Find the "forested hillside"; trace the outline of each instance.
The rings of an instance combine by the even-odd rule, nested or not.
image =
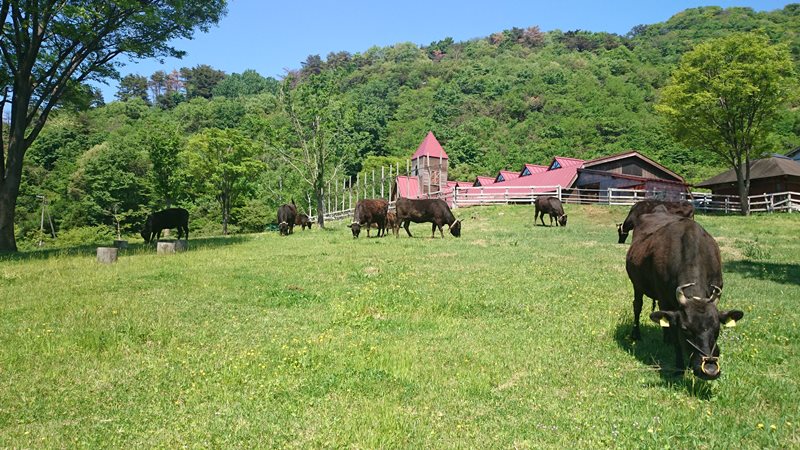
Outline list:
[[[192,229],[207,233],[221,232],[220,185],[230,187],[231,231],[260,231],[273,220],[276,205],[291,198],[305,199],[311,187],[282,155],[302,149],[305,135],[298,132],[287,109],[285,88],[289,93],[322,79],[326,88],[298,98],[324,103],[333,118],[330,145],[344,163],[338,175],[355,175],[358,171],[407,158],[431,129],[451,157],[451,179],[464,179],[506,168],[517,169],[524,163],[543,163],[555,155],[588,158],[634,149],[676,170],[692,183],[725,167],[713,157],[680,146],[666,132],[653,106],[681,54],[704,40],[736,31],[758,31],[789,47],[796,64],[800,68],[800,3],[773,12],[755,12],[748,8],[700,8],[683,11],[664,23],[635,26],[626,36],[579,31],[541,31],[535,26],[505,30],[481,39],[459,42],[446,38],[422,47],[408,42],[356,53],[338,52],[325,56],[311,55],[281,82],[250,71],[232,75],[204,65],[124,78],[116,100],[105,105],[89,95],[64,105],[29,151],[17,213],[18,241],[23,248],[38,241],[40,204],[35,195],[46,194],[62,243],[109,235],[116,216],[129,233],[149,210],[177,204],[192,210]],[[787,109],[765,152],[784,152],[800,144],[800,112],[797,100]],[[307,116],[315,115],[314,105],[298,104]]]

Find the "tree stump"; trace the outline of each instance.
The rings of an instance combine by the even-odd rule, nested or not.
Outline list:
[[[173,254],[173,253],[186,251],[188,248],[188,240],[170,240],[168,241],[158,241],[157,246],[157,254]]]
[[[118,248],[114,247],[98,247],[96,252],[98,262],[108,264],[113,263],[117,261],[118,252]]]
[[[126,240],[114,240],[114,247],[120,249],[127,249],[128,247],[128,241]]]

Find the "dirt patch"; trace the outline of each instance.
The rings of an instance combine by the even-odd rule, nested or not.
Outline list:
[[[744,255],[738,244],[736,239],[725,237],[719,237],[715,239],[720,247],[723,260],[740,260],[745,259]]]
[[[512,375],[510,379],[501,384],[497,386],[495,390],[500,391],[508,389],[515,386],[518,382],[522,378],[527,375],[526,372],[517,372]]]
[[[480,247],[487,247],[488,245],[488,243],[483,239],[479,239],[474,241],[473,240],[473,245],[476,245]]]

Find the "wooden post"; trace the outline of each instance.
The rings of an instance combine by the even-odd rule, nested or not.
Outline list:
[[[395,180],[392,175],[392,171],[393,167],[391,164],[389,167],[389,186],[387,199],[388,198],[390,202],[392,200],[391,195],[392,197],[392,190]]]
[[[127,249],[128,247],[128,241],[126,240],[114,240],[114,247],[120,249]]]
[[[375,169],[373,169],[372,174],[372,198],[375,198]]]
[[[117,261],[118,251],[117,247],[98,247],[96,254],[97,262],[107,264],[113,263]]]
[[[407,160],[406,163],[406,176],[410,176],[410,160]]]
[[[359,193],[360,174],[358,172],[357,175],[355,191],[356,195],[355,201],[356,199],[356,204],[358,203],[359,195],[360,191]]]
[[[348,190],[348,209],[352,209],[352,192],[353,190],[352,185],[352,181],[351,179],[351,184],[349,189]]]
[[[384,166],[382,166],[381,169],[381,183],[380,194],[381,198],[384,198],[384,193],[385,179],[385,175]]]

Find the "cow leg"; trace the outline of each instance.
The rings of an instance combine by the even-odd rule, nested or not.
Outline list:
[[[432,233],[431,237],[432,239],[435,238],[436,222],[432,223]]]
[[[680,334],[677,330],[673,330],[671,327],[666,329],[670,331],[670,336],[671,334],[673,344],[675,349],[676,357],[675,367],[679,374],[684,372],[686,367],[684,360],[682,343],[680,341]]]
[[[544,212],[542,210],[540,213],[540,219],[542,226],[546,226],[544,220],[543,221],[544,216]]]
[[[403,226],[409,237],[413,237],[410,232],[409,228],[410,220],[405,220],[403,224]]]
[[[634,340],[641,340],[640,327],[640,317],[643,304],[643,293],[639,291],[634,291],[634,300],[633,304],[634,320],[633,329],[630,337]]]
[[[439,225],[438,228],[440,232],[440,235],[442,239],[444,238],[443,235],[443,226],[441,225]]]

